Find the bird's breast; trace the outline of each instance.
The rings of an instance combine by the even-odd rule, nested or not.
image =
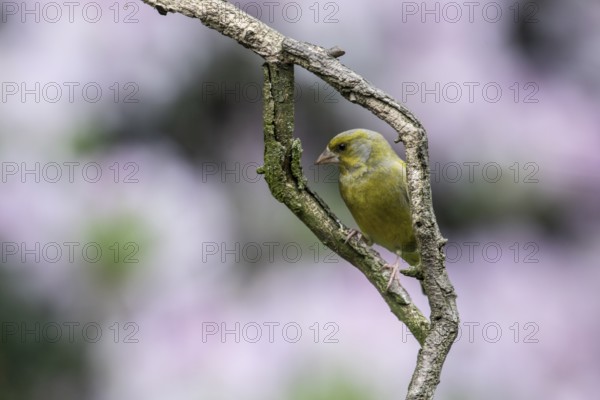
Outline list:
[[[359,174],[350,174],[340,175],[340,192],[346,204],[362,232],[368,236],[370,240],[394,252],[398,250],[409,251],[417,246],[413,232],[409,206],[406,193],[406,183],[402,175],[393,170],[389,171],[384,170]]]

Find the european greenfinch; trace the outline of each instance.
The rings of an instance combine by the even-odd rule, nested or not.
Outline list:
[[[314,164],[337,164],[339,168],[339,187],[342,198],[362,232],[362,236],[368,245],[376,243],[395,253],[397,257],[393,265],[387,265],[392,271],[387,287],[388,290],[397,273],[401,257],[416,271],[420,262],[420,254],[412,226],[406,176],[406,164],[396,153],[385,138],[379,133],[364,129],[353,129],[341,133],[333,137]],[[348,236],[347,240],[357,233],[354,229]]]

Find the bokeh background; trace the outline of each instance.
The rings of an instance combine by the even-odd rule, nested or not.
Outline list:
[[[353,267],[324,247],[287,209],[272,198],[264,181],[255,171],[262,158],[261,59],[229,39],[180,14],[163,16],[140,1],[63,2],[0,2],[0,155],[2,178],[0,185],[0,399],[383,399],[404,398],[419,347],[365,278]],[[593,1],[406,2],[338,0],[301,2],[237,2],[237,6],[291,37],[328,47],[339,44],[347,53],[341,61],[407,105],[428,128],[434,204],[443,235],[448,238],[447,267],[458,294],[462,331],[445,364],[438,399],[593,399],[598,393],[600,334],[598,290],[600,102],[600,3]],[[348,226],[355,226],[338,193],[335,169],[312,164],[333,134],[356,127],[374,128],[393,141],[395,133],[365,110],[344,100],[316,77],[297,68],[296,133],[304,145],[303,164],[310,183]],[[427,303],[413,280],[402,278],[418,305],[428,314]],[[394,256],[377,247],[390,262]]]

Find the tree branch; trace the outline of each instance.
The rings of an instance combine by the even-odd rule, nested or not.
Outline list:
[[[429,321],[412,302],[406,290],[398,284],[394,286],[394,290],[386,291],[388,276],[381,273],[385,262],[377,253],[364,246],[362,241],[352,240],[345,244],[348,231],[320,198],[307,187],[300,162],[302,149],[299,139],[293,139],[294,121],[294,93],[293,66],[287,64],[267,63],[264,67],[264,86],[263,90],[264,108],[264,116],[265,164],[261,171],[265,174],[265,178],[274,197],[285,205],[327,246],[361,270],[380,292],[396,316],[405,323],[420,343],[423,344],[429,329]]]
[[[396,101],[337,60],[344,52],[340,48],[328,49],[288,38],[224,0],[142,0],[162,13],[175,12],[200,19],[202,23],[237,41],[265,59],[264,108],[265,166],[261,169],[274,197],[283,203],[308,226],[323,243],[361,270],[380,292],[396,316],[407,325],[421,345],[415,370],[409,386],[407,399],[431,399],[438,384],[443,363],[458,332],[459,315],[456,305],[456,295],[445,269],[443,247],[446,241],[441,235],[433,210],[429,177],[428,145],[425,130],[414,116]],[[389,274],[381,268],[385,263],[378,254],[354,240],[344,244],[347,230],[317,195],[308,188],[300,164],[301,147],[299,139],[293,139],[293,63],[312,72],[328,83],[350,101],[359,104],[393,127],[406,148],[407,174],[413,224],[415,235],[420,245],[424,280],[423,285],[431,310],[431,322],[413,305],[407,292],[400,284],[394,283],[388,292],[385,289]]]

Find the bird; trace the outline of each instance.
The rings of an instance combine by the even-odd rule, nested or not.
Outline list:
[[[392,270],[386,289],[389,289],[398,271],[401,258],[409,264],[409,271],[419,271],[421,258],[419,248],[412,225],[409,196],[407,189],[406,164],[397,154],[386,139],[379,133],[366,129],[351,129],[338,134],[331,139],[326,148],[315,161],[316,165],[335,164],[339,169],[339,188],[341,196],[361,231],[352,229],[346,238],[346,243],[353,235],[358,235],[358,240],[362,237],[369,246],[375,243],[396,254],[396,261],[391,265],[386,263],[386,267]]]

